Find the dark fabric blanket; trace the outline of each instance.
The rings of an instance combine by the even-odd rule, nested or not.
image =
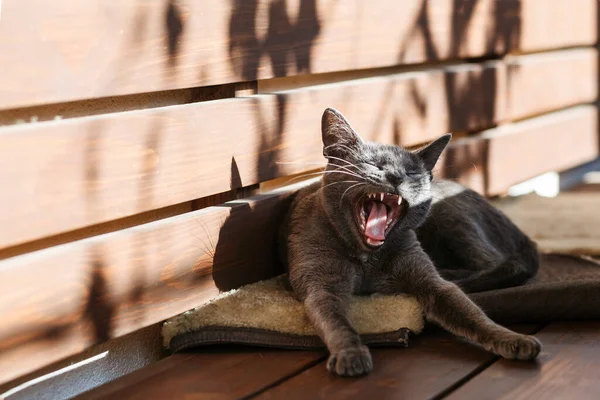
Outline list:
[[[494,320],[502,324],[519,323],[534,323],[561,320],[579,320],[600,319],[600,262],[589,257],[572,255],[554,254],[542,254],[538,275],[534,279],[524,285],[515,287],[471,294],[470,297]]]

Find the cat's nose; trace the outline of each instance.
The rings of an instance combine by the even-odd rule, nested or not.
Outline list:
[[[386,178],[389,183],[394,186],[399,186],[402,182],[402,178],[399,174],[395,173],[388,172],[386,175]]]

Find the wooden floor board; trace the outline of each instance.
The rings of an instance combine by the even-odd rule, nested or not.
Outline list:
[[[537,362],[525,362],[501,360],[477,347],[464,342],[438,330],[430,330],[414,338],[409,348],[372,348],[375,369],[370,376],[352,379],[334,377],[326,371],[324,352],[261,350],[236,347],[216,348],[176,355],[83,395],[83,399],[117,398],[122,399],[174,398],[247,399],[335,399],[358,398],[397,399],[578,399],[597,398],[600,391],[600,322],[582,323],[553,323],[541,329],[536,335],[544,343],[544,349]],[[527,325],[512,328],[520,332],[535,333],[541,326]]]
[[[334,377],[327,373],[324,362],[318,364],[306,370],[275,387],[257,396],[258,399],[347,399],[351,398],[398,399],[425,399],[434,398],[464,379],[493,363],[498,358],[483,350],[454,338],[448,334],[441,332],[433,332],[414,338],[409,348],[403,349],[372,349],[374,370],[369,376],[351,379]],[[523,326],[515,329],[525,332],[535,332],[537,326]]]
[[[244,398],[267,388],[281,380],[300,371],[325,357],[325,352],[253,349],[237,347],[233,348],[225,348],[217,347],[196,352],[177,354],[80,396],[77,399],[179,399],[203,398],[224,400]]]
[[[462,400],[473,399],[481,400],[490,399],[530,400],[537,399],[596,399],[600,397],[600,322],[591,322],[587,323],[554,323],[544,328],[536,335],[543,343],[543,350],[536,363],[517,363],[504,360],[500,360],[448,396],[447,399],[458,399]]]

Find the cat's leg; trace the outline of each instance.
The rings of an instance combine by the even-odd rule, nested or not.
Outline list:
[[[480,345],[487,350],[509,359],[535,359],[541,350],[541,344],[532,336],[525,335],[514,332],[495,323],[453,283],[442,279],[430,260],[424,252],[397,260],[394,266],[394,280],[399,290],[412,295],[416,297],[423,307],[428,320],[436,323],[453,334],[466,338]]]
[[[541,350],[541,344],[532,336],[519,334],[503,327],[490,320],[477,305],[472,302],[455,284],[445,281],[441,282],[431,282],[432,293],[422,293],[418,297],[424,306],[427,318],[454,334],[465,337],[479,344],[487,350],[509,359],[535,359]]]
[[[304,305],[308,316],[330,352],[330,356],[327,365],[328,370],[341,376],[355,376],[369,373],[373,367],[371,356],[367,347],[361,344],[360,336],[349,321],[349,300],[351,292],[350,287],[342,288],[338,285],[335,289],[319,284],[309,288],[304,299]]]

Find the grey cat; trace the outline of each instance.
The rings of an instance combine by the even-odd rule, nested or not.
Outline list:
[[[369,349],[363,345],[348,316],[348,300],[351,295],[407,293],[414,296],[423,306],[427,319],[456,335],[462,336],[503,357],[511,359],[535,359],[542,347],[534,337],[516,333],[494,323],[464,293],[518,285],[536,274],[538,266],[538,254],[535,244],[506,217],[478,194],[454,182],[432,180],[432,171],[440,155],[450,141],[451,135],[444,135],[419,151],[411,152],[400,147],[363,141],[339,112],[329,107],[322,116],[323,153],[328,163],[322,179],[297,193],[292,202],[280,235],[284,260],[288,266],[290,283],[295,293],[304,304],[307,314],[330,352],[327,369],[343,377],[369,373],[373,367]]]

